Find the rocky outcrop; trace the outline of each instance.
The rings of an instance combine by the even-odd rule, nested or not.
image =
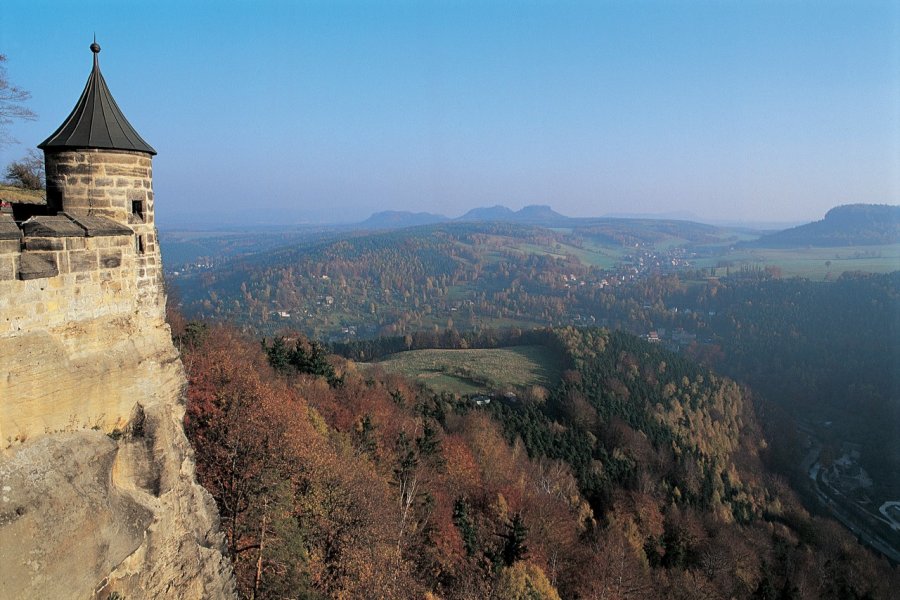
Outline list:
[[[234,598],[230,563],[225,556],[214,503],[208,493],[195,482],[191,451],[181,427],[182,411],[177,407],[161,405],[145,409],[138,405],[124,431],[110,435],[94,429],[41,436],[5,450],[0,458],[0,598],[109,598],[117,593],[119,598]]]

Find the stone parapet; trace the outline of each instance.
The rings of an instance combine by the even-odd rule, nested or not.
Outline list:
[[[97,216],[73,216],[62,213],[58,215],[32,217],[19,227],[10,219],[0,221],[0,281],[15,279],[25,280],[50,278],[71,273],[83,273],[130,266],[135,273],[146,268],[147,259],[156,266],[156,258],[146,254],[156,252],[155,246],[150,250],[147,243],[148,234],[144,233],[142,239],[137,239],[132,229],[105,217]]]
[[[11,240],[20,240],[22,236],[22,232],[13,219],[12,215],[0,213],[0,241]],[[0,248],[0,252],[2,252],[2,248]]]
[[[84,228],[80,226],[71,219],[63,214],[58,215],[33,217],[22,223],[22,229],[25,236],[40,237],[84,237],[85,233]]]

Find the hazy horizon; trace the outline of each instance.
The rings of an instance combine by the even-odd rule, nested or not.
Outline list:
[[[0,149],[1,163],[19,158],[53,132],[73,108],[91,69],[91,37],[96,31],[102,70],[114,97],[134,127],[160,153],[153,162],[157,210],[162,226],[202,221],[265,223],[350,223],[382,210],[429,212],[456,217],[475,207],[544,204],[570,217],[691,212],[704,222],[798,223],[818,220],[834,205],[857,203],[898,204],[900,185],[900,5],[891,2],[703,3],[696,2],[510,3],[305,2],[109,4],[12,1],[5,6],[0,38],[10,82],[30,91],[37,121],[13,124],[11,134],[21,143]]]
[[[264,229],[291,229],[295,227],[352,227],[365,224],[370,217],[376,217],[381,213],[407,213],[411,215],[422,213],[443,217],[450,221],[459,220],[472,209],[492,208],[492,206],[478,206],[461,212],[448,214],[437,212],[387,208],[359,217],[336,217],[329,219],[310,219],[299,211],[276,215],[249,215],[236,211],[212,215],[201,212],[181,212],[174,219],[164,215],[157,217],[157,226],[163,231],[178,231],[202,230],[219,231],[263,228]],[[613,211],[608,213],[576,216],[559,213],[564,217],[587,219],[652,219],[690,221],[721,226],[745,227],[749,229],[766,230],[778,230],[804,224],[821,218],[806,220],[768,220],[764,218],[742,220],[738,219],[707,219],[686,211],[672,211],[664,213],[634,213]],[[499,204],[514,211],[524,208],[529,205],[514,207]]]

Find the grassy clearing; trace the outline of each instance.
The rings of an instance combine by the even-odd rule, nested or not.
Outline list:
[[[521,244],[515,248],[530,254],[551,256],[555,258],[564,259],[570,256],[574,256],[578,261],[585,265],[606,268],[612,268],[621,258],[609,249],[591,249],[581,248],[567,244],[557,244],[553,248],[540,246],[533,244]]]
[[[622,259],[624,253],[622,248],[616,248],[599,245],[587,242],[583,248],[572,247],[568,247],[567,251],[576,256],[583,264],[604,268],[614,268]]]
[[[564,259],[571,255],[578,259],[582,263],[589,266],[596,266],[602,268],[613,268],[621,259],[621,249],[602,246],[588,242],[583,248],[563,243],[552,246],[544,246],[528,243],[511,243],[508,248],[531,254],[551,256],[557,258]]]
[[[455,350],[417,350],[394,354],[376,363],[387,371],[398,373],[421,382],[437,393],[447,392],[461,395],[520,389],[533,385],[552,387],[559,378],[563,366],[559,357],[548,348],[541,346],[516,346],[502,349]]]

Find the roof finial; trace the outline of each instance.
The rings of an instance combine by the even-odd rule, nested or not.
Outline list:
[[[94,33],[93,43],[91,44],[90,48],[91,50],[95,55],[99,53],[101,49],[99,45],[96,41],[96,34]]]

